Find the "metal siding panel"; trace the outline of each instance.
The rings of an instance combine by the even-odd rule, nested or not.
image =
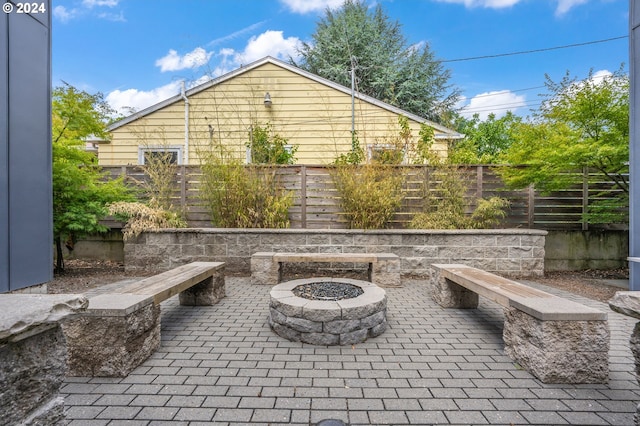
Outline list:
[[[8,238],[9,232],[8,193],[9,192],[8,169],[8,112],[8,22],[9,16],[3,13],[0,17],[0,126],[0,292],[5,292],[9,290],[9,242]]]
[[[630,208],[629,216],[630,226],[629,235],[630,239],[629,252],[630,257],[640,257],[640,140],[640,95],[639,91],[640,83],[640,28],[640,5],[634,0],[630,0],[630,16],[629,20],[630,28],[630,75],[631,81],[630,104]],[[636,291],[640,290],[640,262],[629,261],[630,275],[630,290]]]
[[[11,145],[9,153],[9,211],[10,289],[14,290],[49,281],[52,277],[52,221],[50,107],[50,27],[38,20],[28,15],[11,14],[9,20],[9,110],[9,138]],[[51,23],[48,16],[46,22]]]

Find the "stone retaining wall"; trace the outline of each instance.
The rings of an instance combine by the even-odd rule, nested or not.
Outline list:
[[[429,277],[431,263],[462,263],[502,275],[514,277],[527,277],[542,276],[544,272],[545,242],[546,231],[521,229],[431,231],[427,230],[378,230],[374,231],[322,229],[230,229],[191,228],[147,232],[125,243],[125,267],[127,272],[167,270],[192,261],[217,261],[226,262],[226,271],[250,275],[250,259],[252,254],[258,252],[277,252],[374,253],[386,252],[398,255],[401,259],[401,274]]]

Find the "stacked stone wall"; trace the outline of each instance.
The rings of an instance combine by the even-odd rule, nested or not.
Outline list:
[[[145,233],[125,243],[125,267],[128,272],[167,270],[192,261],[215,261],[226,262],[226,271],[249,275],[251,255],[257,252],[342,253],[393,253],[401,257],[401,275],[430,277],[430,265],[434,263],[463,263],[498,274],[513,277],[529,277],[542,276],[544,272],[545,242],[546,231],[522,229],[429,231],[415,230],[382,230],[374,231],[321,229],[230,229],[190,228]]]

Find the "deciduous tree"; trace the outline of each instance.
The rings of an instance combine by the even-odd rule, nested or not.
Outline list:
[[[601,179],[610,183],[610,188],[621,193],[617,205],[625,204],[629,191],[628,172],[629,150],[629,78],[621,69],[614,73],[598,77],[590,72],[587,78],[580,81],[567,75],[557,84],[547,76],[546,85],[549,91],[538,112],[530,121],[517,124],[514,132],[515,140],[503,157],[510,164],[523,164],[529,166],[524,168],[501,168],[500,173],[507,183],[515,187],[523,187],[534,183],[536,188],[547,192],[565,188],[583,179],[581,173],[566,173],[572,171],[581,172],[584,167],[597,172]]]
[[[130,199],[131,195],[120,179],[112,180],[105,180],[94,155],[84,149],[86,138],[91,135],[98,137],[107,137],[105,126],[111,111],[101,94],[92,95],[84,91],[80,91],[69,84],[54,89],[52,93],[52,147],[53,169],[53,203],[54,239],[56,247],[56,269],[59,273],[65,269],[62,253],[62,243],[65,239],[70,241],[79,235],[106,231],[108,228],[100,223],[100,219],[107,215],[107,204],[114,201]]]

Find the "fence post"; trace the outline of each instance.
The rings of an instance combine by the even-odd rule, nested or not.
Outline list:
[[[535,189],[533,184],[530,184],[528,188],[528,221],[529,229],[535,228]]]
[[[588,223],[585,218],[586,213],[588,212],[589,200],[589,182],[588,184],[589,172],[588,167],[584,166],[583,169],[583,191],[582,195],[583,199],[582,206],[582,212],[583,216],[581,221],[582,223],[582,230],[587,231],[589,227]]]
[[[180,197],[181,211],[185,213],[187,212],[186,197],[186,183],[187,179],[186,174],[186,167],[184,164],[180,166],[181,181],[180,192]]]
[[[307,227],[307,202],[306,179],[306,166],[302,164],[300,170],[301,186],[301,190],[300,194],[301,202],[301,228],[306,229]]]
[[[483,178],[484,170],[483,165],[479,165],[476,167],[476,171],[477,191],[476,198],[478,199],[483,198]]]

